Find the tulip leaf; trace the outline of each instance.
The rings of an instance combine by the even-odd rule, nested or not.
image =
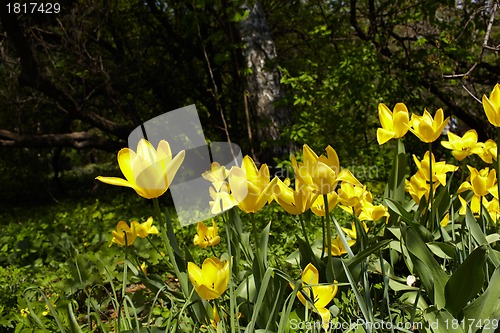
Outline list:
[[[472,236],[479,245],[487,245],[488,243],[483,232],[482,231],[477,221],[469,207],[467,205],[465,220],[468,228]]]
[[[458,321],[445,309],[439,309],[435,306],[429,306],[424,312],[424,318],[426,322],[427,326],[432,332],[437,333],[447,333],[451,332],[458,333],[462,333],[464,332]]]
[[[391,171],[387,185],[385,191],[385,196],[394,200],[398,202],[403,202],[405,197],[405,181],[407,165],[407,159],[404,145],[401,140],[397,140]]]
[[[369,247],[355,255],[352,259],[348,260],[347,263],[350,269],[351,269],[358,265],[359,264],[368,257],[373,254],[378,253],[378,251],[388,245],[391,241],[390,239],[385,239],[383,240],[378,242]]]
[[[472,236],[476,242],[480,245],[485,245],[489,246],[488,241],[485,236],[478,224],[472,212],[467,205],[465,220],[468,228]],[[489,251],[489,258],[496,268],[500,265],[500,259],[497,255],[497,253],[493,251]]]
[[[481,289],[484,283],[485,275],[483,270],[487,257],[487,247],[483,245],[475,249],[465,260],[451,276],[448,281],[445,288],[446,308],[452,315],[456,317],[469,300],[476,296]]]
[[[402,232],[408,252],[412,262],[415,271],[419,276],[425,289],[434,302],[439,308],[444,307],[445,303],[444,290],[448,277],[434,257],[431,252],[417,232],[410,227],[407,227],[402,224]]]
[[[488,286],[484,293],[465,307],[463,311],[464,315],[464,320],[468,332],[474,333],[480,328],[474,324],[482,323],[485,325],[490,320],[496,318],[500,318],[500,268],[497,268],[492,275]],[[494,332],[495,329],[490,321],[490,330],[492,327]],[[487,327],[483,328],[484,333]]]
[[[392,199],[388,198],[387,197],[384,201],[388,208],[393,212],[399,216],[400,216],[403,221],[408,223],[409,222],[413,222],[413,218],[412,214],[405,209],[400,203]]]
[[[274,274],[272,268],[268,268],[264,274],[259,288],[259,292],[257,296],[257,299],[255,303],[251,319],[247,327],[247,332],[253,332],[256,322],[259,318],[259,314],[263,308],[263,304],[265,296],[267,295],[269,296],[268,288],[271,278]],[[262,312],[261,316],[264,314]]]

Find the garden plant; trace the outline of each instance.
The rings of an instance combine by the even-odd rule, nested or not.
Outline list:
[[[185,152],[172,153],[169,143],[163,140],[155,147],[145,139],[141,139],[136,147],[124,148],[118,152],[118,163],[124,178],[98,176],[100,182],[124,187],[125,195],[139,195],[138,205],[145,206],[144,215],[133,219],[119,209],[110,216],[117,228],[106,232],[105,249],[114,255],[74,256],[73,286],[57,294],[50,286],[26,288],[9,322],[19,332],[327,332],[494,332],[500,324],[500,261],[498,224],[500,183],[497,178],[500,171],[499,149],[500,131],[500,87],[498,83],[488,96],[482,96],[482,106],[490,123],[498,129],[498,139],[479,143],[477,131],[470,129],[462,136],[453,133],[442,109],[420,115],[399,102],[391,109],[383,103],[377,107],[381,126],[376,132],[379,145],[393,145],[393,164],[383,195],[376,196],[347,169],[342,167],[334,147],[328,145],[320,155],[304,143],[301,154],[291,157],[289,177],[272,177],[267,164],[258,165],[247,155],[240,165],[228,169],[216,162],[202,175],[211,185],[209,207],[215,218],[198,222],[187,243],[176,223],[175,212],[167,206],[166,194],[184,160]],[[427,150],[421,157],[406,151],[404,143],[407,135],[415,135]],[[283,225],[287,225],[286,236],[278,237]],[[288,238],[293,240],[292,246],[285,244]],[[92,273],[103,277],[92,280]],[[451,153],[437,155],[437,150]]]

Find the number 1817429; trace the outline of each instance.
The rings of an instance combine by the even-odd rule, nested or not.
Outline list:
[[[46,3],[40,2],[42,3],[35,2],[21,3],[13,2],[6,5],[9,14],[33,14],[37,13],[50,14],[56,14],[61,11],[61,7],[59,3]]]

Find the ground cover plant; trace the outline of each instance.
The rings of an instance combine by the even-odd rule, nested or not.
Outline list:
[[[184,151],[173,155],[167,142],[163,140],[155,147],[143,138],[136,147],[124,148],[118,154],[118,163],[124,178],[98,176],[100,182],[123,187],[123,195],[135,197],[132,205],[121,205],[122,196],[102,207],[99,201],[81,207],[77,213],[88,222],[64,227],[66,215],[55,213],[56,224],[40,224],[29,229],[12,224],[3,239],[0,261],[7,264],[0,271],[3,298],[0,307],[0,326],[18,332],[54,331],[99,332],[381,332],[494,332],[498,327],[500,316],[500,261],[498,224],[500,184],[497,179],[500,168],[498,141],[479,142],[474,128],[459,136],[449,131],[441,138],[449,120],[440,109],[434,112],[410,113],[404,103],[397,103],[392,110],[383,103],[378,106],[381,127],[377,131],[378,144],[394,145],[392,168],[383,194],[378,198],[347,169],[342,167],[334,147],[326,146],[324,154],[318,154],[305,143],[299,157],[292,156],[290,163],[293,173],[289,179],[272,178],[266,163],[258,167],[248,155],[239,166],[228,169],[216,162],[201,176],[211,183],[209,207],[217,217],[186,228],[176,226],[175,212],[166,205],[165,195],[184,159]],[[494,127],[500,127],[500,87],[498,83],[482,101],[487,118]],[[415,135],[428,150],[418,157],[405,150],[404,140],[407,135]],[[434,156],[438,146],[450,151],[452,157],[445,160]],[[33,256],[38,258],[29,265],[21,265]],[[30,276],[45,277],[34,282]],[[34,233],[41,237],[29,238]]]

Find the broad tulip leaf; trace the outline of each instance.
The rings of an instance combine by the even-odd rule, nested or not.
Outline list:
[[[424,312],[424,318],[426,322],[426,326],[434,333],[447,333],[451,332],[458,333],[462,333],[464,332],[458,321],[445,309],[439,309],[433,306],[427,308]]]
[[[467,205],[465,219],[467,226],[475,241],[480,245],[488,245],[488,241],[485,236],[481,229],[472,212]],[[489,258],[496,268],[500,265],[500,258],[496,255],[498,254],[490,249],[489,254]]]
[[[405,149],[404,145],[401,140],[398,140],[396,145],[393,159],[393,163],[387,186],[385,190],[385,196],[394,200],[398,202],[403,202],[405,197],[405,181],[407,165],[407,158],[405,153]]]
[[[494,272],[491,278],[488,286],[484,293],[465,307],[463,311],[464,313],[464,320],[466,324],[467,332],[474,333],[480,328],[473,324],[481,323],[486,324],[488,320],[491,320],[500,318],[500,268],[497,268]],[[494,329],[490,331],[493,332],[496,327],[489,327]],[[482,332],[487,332],[484,328]]]
[[[436,260],[422,239],[413,228],[402,225],[402,231],[407,249],[411,258],[415,271],[421,279],[425,289],[434,302],[439,308],[444,307],[445,303],[444,290],[448,277]]]
[[[455,318],[470,299],[476,296],[481,289],[484,283],[485,275],[483,270],[487,257],[487,247],[483,245],[475,249],[465,260],[451,276],[448,281],[445,288],[446,308]]]

